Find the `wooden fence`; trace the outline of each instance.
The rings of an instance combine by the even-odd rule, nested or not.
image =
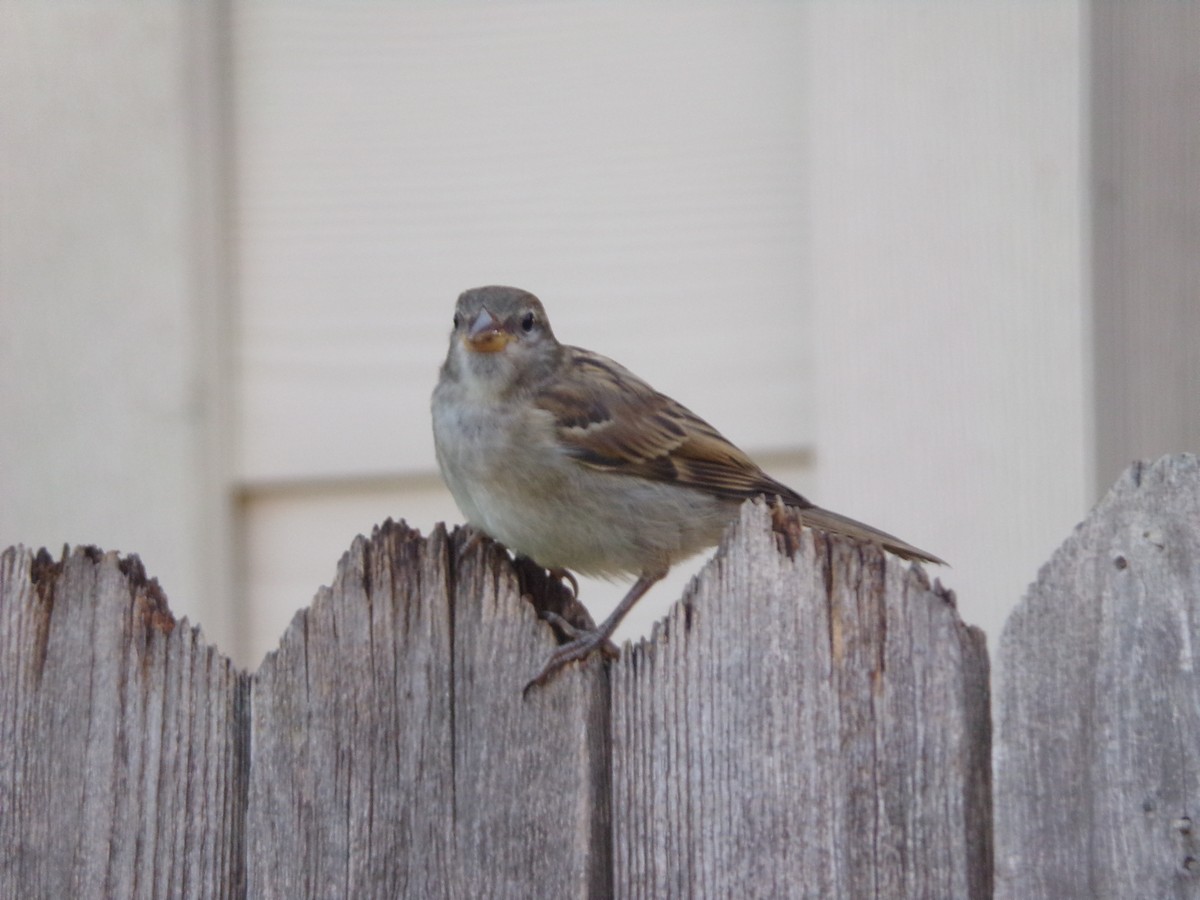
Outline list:
[[[438,530],[427,538],[390,522],[350,547],[332,584],[299,614],[256,674],[241,673],[185,623],[177,623],[137,560],[78,548],[60,560],[15,547],[0,555],[0,897],[932,897],[1200,897],[1200,461],[1182,456],[1131,468],[1049,562],[1004,630],[993,683],[982,633],[961,623],[950,592],[876,550],[802,531],[793,517],[749,504],[718,554],[652,637],[609,666],[595,660],[523,698],[520,689],[555,643],[534,609],[567,602],[556,586],[483,544],[464,549],[465,534]]]

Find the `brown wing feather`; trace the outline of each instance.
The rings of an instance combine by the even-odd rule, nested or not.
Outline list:
[[[779,495],[787,504],[804,508],[813,506],[803,497],[765,474],[749,457],[712,427],[685,407],[661,393],[612,360],[577,348],[570,348],[564,374],[540,390],[535,403],[555,417],[558,439],[564,448],[583,463],[597,469],[675,483],[733,499],[746,499],[760,494]]]
[[[779,496],[785,504],[801,509],[804,522],[828,531],[879,544],[904,558],[943,563],[939,558],[874,527],[818,507],[763,472],[749,457],[712,427],[681,404],[660,393],[612,360],[577,348],[566,348],[569,354],[562,372],[536,395],[536,405],[554,415],[560,444],[584,464],[597,469],[683,485],[739,501],[760,495]]]

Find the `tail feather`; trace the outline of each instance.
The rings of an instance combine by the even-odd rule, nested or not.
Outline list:
[[[880,545],[885,549],[907,560],[916,560],[945,565],[945,561],[926,551],[920,549],[890,534],[848,517],[814,506],[796,510],[805,524],[833,533]]]

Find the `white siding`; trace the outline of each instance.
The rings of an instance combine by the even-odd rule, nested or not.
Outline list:
[[[173,611],[202,621],[208,636],[238,651],[232,594],[230,477],[226,422],[227,288],[218,241],[221,194],[218,72],[220,27],[211,4],[118,4],[7,2],[0,6],[0,424],[0,544],[46,545],[56,557],[64,542],[138,553],[169,594]]]
[[[12,0],[0,12],[0,544],[92,543],[140,553],[173,601],[241,662],[253,664],[332,571],[352,536],[390,515],[424,527],[459,516],[435,477],[427,409],[456,293],[471,285],[507,281],[540,293],[562,338],[609,353],[697,410],[815,501],[886,528],[947,558],[965,616],[993,634],[1046,557],[1127,457],[1196,448],[1197,258],[1197,4],[854,2],[732,4],[309,2],[88,5]],[[680,588],[686,572],[656,591],[624,634],[642,630]],[[601,616],[622,588],[586,584],[584,597]]]
[[[254,601],[253,658],[273,644],[292,611],[332,576],[334,562],[353,534],[392,514],[423,526],[462,519],[436,480],[428,408],[458,292],[483,283],[512,283],[540,294],[560,338],[612,355],[715,422],[733,438],[792,465],[810,449],[814,434],[806,243],[803,7],[779,3],[647,7],[635,4],[253,4],[237,4],[235,22],[238,158],[237,232],[241,289],[239,474],[245,484],[249,592]],[[685,571],[655,593],[622,634],[642,631],[686,581]],[[588,582],[584,597],[601,615],[624,587]]]
[[[455,297],[465,288],[488,283],[516,284],[542,296],[560,338],[606,352],[690,401],[750,443],[779,449],[806,444],[812,439],[808,313],[805,301],[803,159],[808,136],[801,103],[803,19],[799,6],[774,3],[647,7],[637,4],[245,3],[235,17],[238,159],[237,231],[242,295],[240,476],[251,485],[275,480],[433,470],[427,403],[445,347]]]
[[[819,498],[933,550],[953,564],[939,576],[958,591],[963,617],[996,637],[1008,611],[1093,501],[1086,334],[1082,20],[1076,3],[1024,4],[856,4],[821,5],[813,17],[810,82],[814,296],[816,345]]]

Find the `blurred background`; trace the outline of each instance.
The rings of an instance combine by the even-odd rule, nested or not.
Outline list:
[[[0,12],[0,546],[86,544],[139,554],[172,603],[242,666],[256,666],[358,535],[391,515],[423,529],[461,519],[435,471],[428,407],[459,291],[486,283],[516,284],[542,297],[560,338],[611,355],[715,424],[777,476],[824,506],[876,524],[953,562],[935,574],[957,591],[964,618],[997,638],[1006,614],[1053,551],[1131,460],[1200,447],[1200,4],[1172,2],[546,2],[44,2],[4,0]],[[654,590],[620,635],[646,633],[703,559]],[[602,618],[625,586],[585,582],[582,599]]]

